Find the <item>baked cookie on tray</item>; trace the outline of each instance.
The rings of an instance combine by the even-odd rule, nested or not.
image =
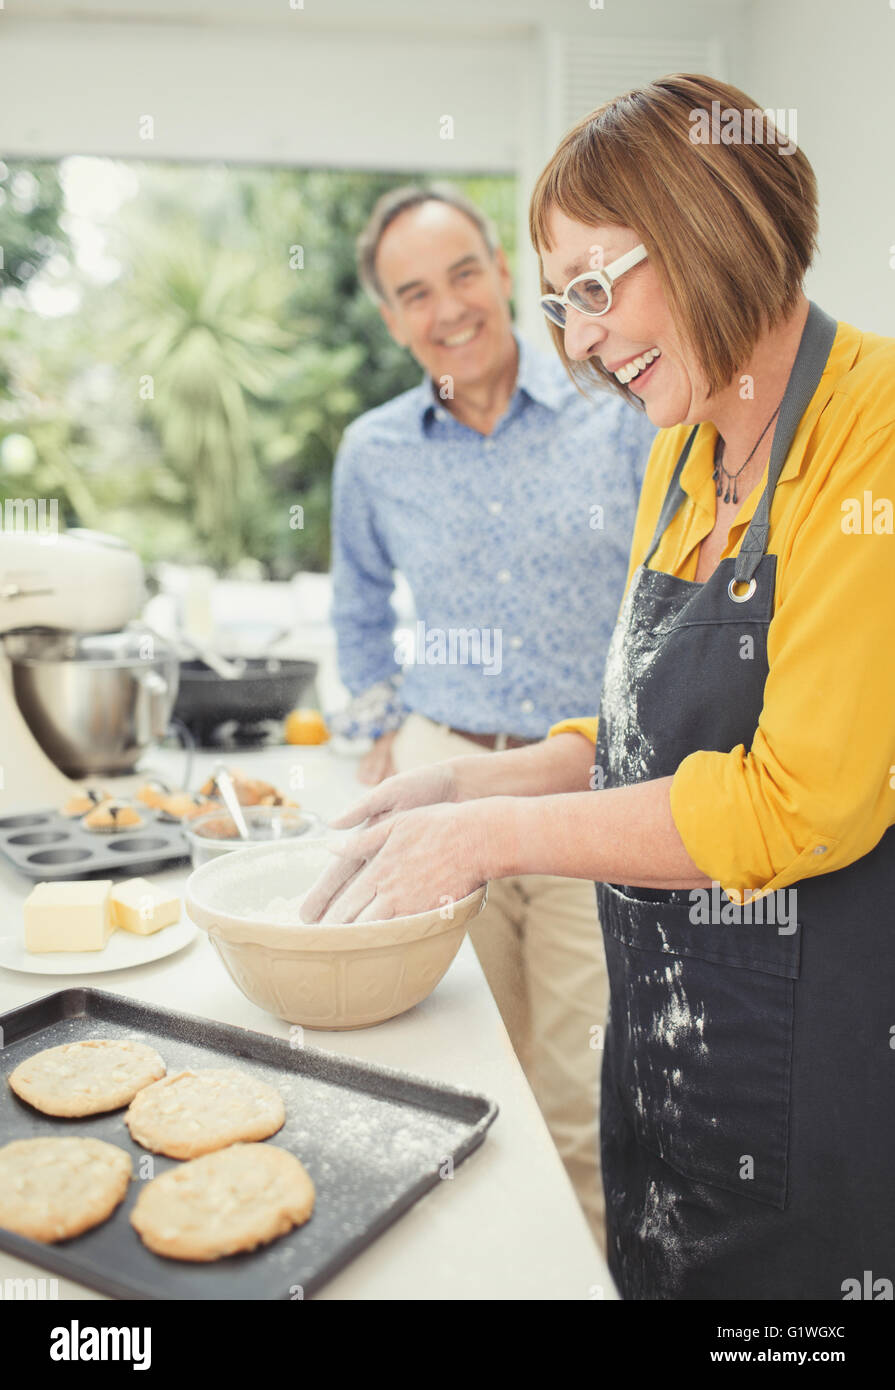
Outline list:
[[[91,1138],[69,1137],[44,1137],[14,1141],[0,1148],[0,1226],[39,1241],[51,1243],[76,1236],[106,1220],[125,1197],[132,1174],[130,1154],[112,1144]]]
[[[209,1068],[183,1071],[167,1076],[142,1090],[135,1096],[124,1118],[133,1139],[147,1149],[176,1159],[191,1159],[242,1141],[262,1140],[277,1132],[285,1122],[285,1109],[278,1091],[248,1073],[230,1068]]]
[[[175,1167],[145,1185],[129,1218],[145,1244],[157,1254],[186,1261],[209,1261],[269,1243],[310,1219],[315,1201],[315,1186],[301,1162],[284,1148],[260,1143],[239,1143]]]
[[[22,1061],[8,1076],[9,1086],[21,1099],[45,1114],[64,1117],[78,1117],[114,1110],[130,1103],[140,1090],[163,1077],[166,1071],[165,1063],[155,1049],[133,1040],[88,1039],[43,1050]]]

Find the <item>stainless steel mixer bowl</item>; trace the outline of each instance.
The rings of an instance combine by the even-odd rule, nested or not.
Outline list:
[[[136,630],[87,635],[34,630],[7,635],[4,645],[11,667],[13,688],[20,709],[39,745],[64,774],[72,777],[128,772],[153,742],[165,735],[177,695],[180,666],[176,655],[151,636]]]

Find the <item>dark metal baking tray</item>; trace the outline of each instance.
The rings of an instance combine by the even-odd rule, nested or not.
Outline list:
[[[124,1202],[104,1224],[68,1241],[49,1246],[0,1228],[1,1250],[108,1294],[131,1299],[276,1300],[309,1297],[480,1145],[498,1112],[496,1104],[483,1096],[249,1030],[168,1010],[97,989],[70,987],[0,1015],[0,1142],[61,1134],[96,1137],[129,1151],[137,1178]],[[151,1158],[155,1177],[177,1163],[134,1144],[124,1122],[124,1110],[78,1119],[46,1117],[17,1098],[4,1079],[23,1059],[44,1048],[96,1036],[137,1039],[157,1048],[171,1072],[187,1067],[242,1066],[281,1091],[288,1116],[284,1127],[267,1141],[292,1151],[306,1167],[316,1187],[316,1208],[308,1223],[264,1247],[207,1264],[179,1262],[155,1254],[145,1247],[128,1219],[140,1189],[140,1164]],[[300,1029],[291,1041],[302,1042]]]
[[[189,857],[189,848],[180,824],[163,820],[147,810],[141,827],[112,834],[89,831],[78,820],[66,817],[54,808],[39,810],[13,811],[0,817],[0,852],[25,876],[40,881],[67,880],[139,868],[147,870],[152,866],[160,867]]]

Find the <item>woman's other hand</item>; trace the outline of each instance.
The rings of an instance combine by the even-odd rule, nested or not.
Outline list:
[[[441,802],[454,802],[459,800],[457,780],[451,761],[429,765],[387,777],[371,792],[359,799],[343,814],[330,822],[333,829],[345,829],[357,826],[366,820],[371,825],[395,813]]]

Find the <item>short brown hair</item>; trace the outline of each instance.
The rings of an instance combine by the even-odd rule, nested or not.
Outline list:
[[[434,201],[444,203],[455,208],[472,221],[479,231],[489,252],[493,255],[500,242],[492,221],[470,200],[457,189],[445,182],[436,182],[426,185],[407,185],[388,191],[378,199],[367,223],[357,240],[356,250],[359,274],[363,286],[374,300],[382,301],[385,297],[375,266],[377,252],[383,235],[388,227],[404,210]]]
[[[549,217],[554,209],[587,226],[620,225],[635,230],[660,278],[678,331],[694,351],[713,393],[725,387],[750,356],[762,332],[777,325],[794,307],[806,272],[817,248],[817,185],[811,165],[800,149],[782,156],[772,143],[693,142],[695,112],[708,112],[714,100],[723,107],[756,112],[760,109],[743,91],[702,75],[675,74],[636,88],[596,109],[567,133],[538,179],[530,205],[530,234],[537,253],[550,248]],[[641,402],[595,359],[573,364],[565,355],[562,328],[549,324],[559,356],[579,387],[597,376],[630,401]],[[550,290],[542,272],[542,289]]]

